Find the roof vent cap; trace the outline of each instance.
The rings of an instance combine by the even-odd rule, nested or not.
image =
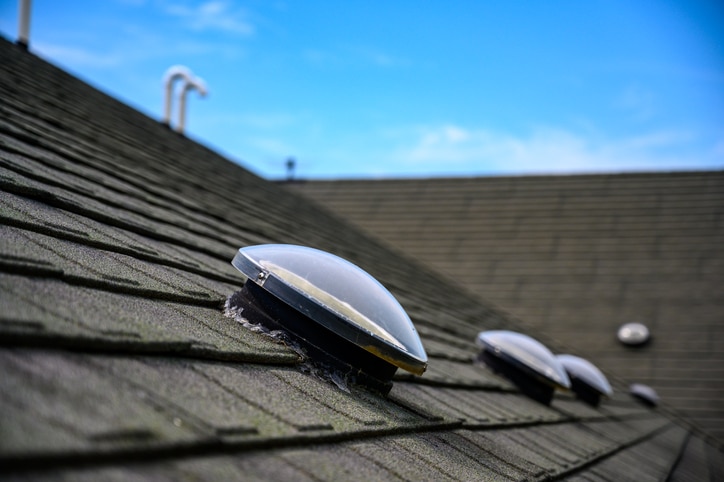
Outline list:
[[[349,372],[355,372],[356,382],[370,385],[383,391],[389,391],[391,378],[398,367],[419,375],[426,370],[427,356],[414,325],[402,307],[388,290],[361,268],[335,255],[312,248],[292,245],[269,244],[240,248],[232,261],[232,265],[248,278],[237,302],[249,309],[242,314],[252,322],[257,322],[275,329],[282,328],[304,347],[313,358],[320,355],[325,361],[340,364]]]
[[[565,354],[555,356],[563,366],[569,377],[571,382],[571,388],[578,398],[593,406],[597,406],[600,402],[601,396],[609,396],[614,392],[604,374],[594,365],[587,360],[576,356]]]
[[[525,394],[542,403],[549,404],[552,399],[555,388],[571,388],[570,380],[563,367],[549,349],[535,339],[520,333],[502,330],[479,332],[476,343],[483,348],[479,358],[494,370],[504,375],[520,388]]]
[[[648,329],[644,324],[636,322],[626,323],[620,327],[617,333],[618,340],[625,345],[634,346],[641,346],[647,343],[650,339],[650,333]]]
[[[647,385],[643,384],[636,383],[629,386],[629,392],[632,396],[646,405],[650,407],[655,407],[659,404],[660,400],[659,396],[654,389]]]

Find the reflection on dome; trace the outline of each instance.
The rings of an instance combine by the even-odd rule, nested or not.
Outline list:
[[[322,305],[339,315],[358,324],[363,328],[404,350],[405,348],[397,339],[383,328],[356,309],[347,302],[341,300],[328,292],[323,290],[306,279],[288,270],[269,261],[260,260],[260,264],[287,283],[312,299],[316,300]]]

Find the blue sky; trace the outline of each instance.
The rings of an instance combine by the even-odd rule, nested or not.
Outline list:
[[[169,66],[183,64],[206,82],[210,95],[202,99],[193,91],[188,98],[187,134],[267,178],[284,177],[286,158],[296,157],[299,178],[399,177],[724,169],[724,7],[717,1],[486,1],[233,1],[133,0],[72,1],[34,0],[30,49],[153,117],[160,118],[162,109],[162,77]],[[17,29],[17,3],[11,0],[0,0],[0,33],[15,40]]]

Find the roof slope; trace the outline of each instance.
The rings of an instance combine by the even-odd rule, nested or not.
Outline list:
[[[663,398],[720,441],[724,440],[724,211],[724,172],[684,172],[672,173],[366,181],[307,182],[290,185],[387,242],[435,268],[562,343],[574,347],[585,347],[585,353],[604,367],[628,379],[652,385]],[[622,323],[641,321],[651,329],[654,342],[642,349],[626,349],[617,342],[615,332]]]
[[[527,399],[504,380],[472,363],[474,337],[480,329],[516,326],[510,318],[434,276],[432,272],[360,233],[342,220],[256,176],[5,41],[0,41],[0,409],[0,469],[6,479],[141,480],[218,479],[279,480],[541,480],[553,478],[635,479],[698,476],[715,478],[721,471],[719,451],[660,413],[644,408],[620,392],[596,410],[560,394],[549,408]],[[266,242],[299,243],[329,250],[350,259],[372,273],[397,296],[417,326],[430,357],[429,371],[422,377],[398,375],[388,398],[354,386],[347,393],[302,371],[296,352],[223,316],[222,304],[241,284],[229,262],[238,247]]]

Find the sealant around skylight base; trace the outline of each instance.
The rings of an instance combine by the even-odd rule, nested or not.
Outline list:
[[[300,355],[302,362],[301,369],[325,380],[332,382],[344,391],[349,391],[349,385],[354,384],[368,387],[384,394],[388,393],[392,386],[391,379],[398,368],[341,338],[328,330],[323,330],[318,327],[310,330],[309,326],[315,322],[276,301],[269,299],[272,295],[268,294],[252,283],[247,283],[242,290],[231,295],[226,303],[226,313],[249,328],[268,335],[286,344]],[[284,326],[279,320],[284,319]],[[319,347],[326,346],[326,351]]]

